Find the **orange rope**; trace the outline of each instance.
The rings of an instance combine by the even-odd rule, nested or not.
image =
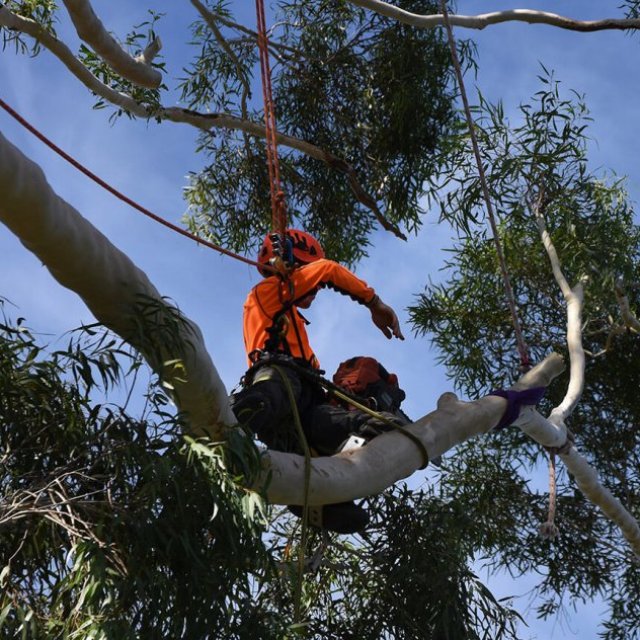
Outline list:
[[[276,232],[284,239],[286,228],[286,205],[284,193],[281,187],[278,153],[277,148],[277,132],[275,114],[275,107],[272,94],[271,75],[269,60],[268,38],[263,0],[256,0],[257,27],[263,94],[266,141],[267,163],[269,174],[272,217],[272,230]]]
[[[148,217],[177,233],[193,240],[197,243],[241,262],[277,273],[277,270],[269,265],[264,265],[233,252],[220,246],[198,237],[155,214],[121,193],[88,169],[59,147],[38,130],[0,98],[0,107],[4,110],[26,129],[78,170],[117,198]]]

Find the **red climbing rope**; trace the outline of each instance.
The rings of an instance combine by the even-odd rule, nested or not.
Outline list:
[[[192,240],[199,244],[247,264],[270,270],[275,273],[276,269],[268,265],[261,264],[201,238],[164,219],[137,203],[120,192],[89,170],[59,147],[38,130],[0,98],[0,107],[4,110],[26,129],[78,170],[116,197],[138,211],[175,232]]]
[[[446,6],[446,0],[441,0],[441,5],[444,22],[447,30],[451,54],[462,99],[483,193],[503,280],[506,298],[510,310],[516,341],[521,363],[521,369],[525,371],[529,370],[531,364],[516,305],[515,298],[502,247],[481,157],[474,124],[465,88],[462,72],[457,54],[455,41]]]
[[[269,60],[268,41],[264,5],[263,0],[256,0],[257,27],[263,95],[266,139],[267,164],[269,174],[272,216],[272,230],[278,233],[283,239],[286,231],[286,205],[284,193],[281,187],[277,142],[277,134],[275,114],[275,107],[272,94],[271,75]]]

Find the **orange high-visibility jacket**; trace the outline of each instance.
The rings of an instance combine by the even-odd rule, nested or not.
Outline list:
[[[276,350],[304,360],[316,368],[320,367],[318,361],[309,343],[305,326],[306,320],[301,316],[296,307],[296,302],[315,292],[320,288],[327,286],[350,297],[361,304],[369,304],[375,296],[375,291],[346,268],[331,260],[321,259],[294,269],[287,282],[274,275],[264,279],[251,290],[244,304],[243,326],[245,347],[248,357],[256,350]],[[274,327],[281,336],[276,345],[270,340],[273,334],[268,331]]]

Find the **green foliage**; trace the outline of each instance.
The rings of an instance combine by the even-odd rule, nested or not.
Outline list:
[[[317,568],[313,569],[310,561],[324,546],[320,535],[314,533],[306,550],[307,570],[303,594],[304,628],[308,637],[374,640],[387,639],[439,638],[443,640],[516,639],[514,623],[519,616],[505,603],[498,602],[467,566],[467,559],[473,551],[480,530],[458,500],[442,500],[431,490],[410,490],[402,484],[366,501],[373,520],[363,540],[338,539],[326,547]],[[294,582],[297,578],[297,547],[292,543],[295,537],[277,529],[281,536],[275,547],[284,560],[282,572]]]
[[[533,213],[534,205],[540,201],[546,227],[561,258],[563,271],[572,285],[587,277],[584,317],[586,328],[586,348],[595,353],[612,327],[612,318],[619,318],[613,284],[618,277],[629,283],[636,282],[640,237],[621,181],[608,181],[588,173],[586,158],[586,110],[583,103],[561,98],[557,82],[543,75],[545,89],[536,96],[536,104],[521,106],[523,124],[512,129],[505,121],[501,107],[483,104],[485,115],[477,121],[489,189],[498,218],[499,233],[525,333],[535,362],[551,349],[563,350],[566,314],[561,293],[553,277]],[[446,266],[447,280],[428,286],[411,311],[417,331],[434,333],[436,344],[441,348],[445,365],[461,389],[473,397],[486,392],[491,385],[507,383],[503,376],[517,371],[513,332],[494,244],[485,227],[485,210],[477,170],[461,137],[458,154],[453,154],[445,172],[451,176],[450,188],[442,202],[442,217],[457,229],[459,239]]]
[[[136,418],[128,410],[142,366],[107,335],[92,329],[72,338],[64,349],[47,352],[22,325],[0,325],[0,636],[11,638],[444,638],[514,638],[516,615],[509,604],[497,602],[468,567],[469,557],[482,558],[493,569],[543,572],[537,591],[539,616],[553,615],[566,602],[604,596],[612,614],[603,627],[608,640],[640,638],[640,578],[617,531],[560,476],[559,539],[540,540],[536,527],[545,517],[545,502],[525,478],[545,459],[540,449],[514,429],[459,446],[441,478],[439,493],[396,488],[368,502],[375,523],[366,539],[331,540],[317,568],[309,568],[302,585],[302,620],[292,620],[299,577],[296,521],[279,522],[264,536],[268,515],[260,497],[241,488],[256,471],[260,460],[250,440],[234,431],[224,447],[186,437],[164,390],[152,385]],[[517,371],[514,337],[492,239],[488,237],[482,191],[464,127],[454,120],[449,56],[441,30],[416,30],[336,0],[279,0],[271,48],[279,130],[330,152],[326,163],[281,146],[282,172],[292,223],[319,236],[329,256],[351,264],[366,254],[369,235],[377,226],[371,205],[355,194],[344,173],[357,180],[388,219],[411,233],[419,228],[424,207],[436,199],[458,235],[442,281],[428,285],[411,310],[417,332],[433,334],[443,362],[463,393],[473,398],[509,384]],[[583,337],[589,357],[584,398],[570,421],[582,451],[633,514],[640,516],[638,437],[640,409],[637,336],[621,328],[613,284],[621,277],[634,310],[639,308],[640,237],[621,181],[588,170],[586,128],[589,116],[580,96],[563,97],[554,78],[543,67],[540,92],[521,108],[521,124],[508,124],[501,106],[482,102],[475,111],[484,165],[525,334],[534,362],[551,350],[565,351],[565,305],[541,247],[534,212],[540,212],[571,284],[586,278]],[[215,129],[201,135],[197,147],[211,163],[191,176],[186,192],[191,230],[238,250],[252,251],[270,226],[264,142],[243,133]],[[181,99],[188,108],[211,112],[226,111],[260,124],[263,120],[256,62],[255,34],[234,22],[224,0],[208,1],[220,34],[199,20],[193,27],[194,60],[185,65]],[[179,371],[180,361],[167,362],[151,345],[191,348],[174,342],[183,318],[170,308],[142,298],[133,332],[150,340],[142,346],[148,361]],[[140,90],[118,76],[84,47],[78,57],[102,82],[154,110],[168,90]],[[53,33],[56,4],[45,0],[24,0],[4,5]],[[156,14],[125,38],[124,46],[135,55],[154,34]],[[3,29],[3,43],[28,54],[40,51],[19,34]],[[419,13],[440,12],[434,0],[402,0],[397,6]],[[550,390],[542,410],[558,404],[566,382],[565,378]],[[124,395],[120,404],[95,399],[104,391]],[[315,533],[304,551],[307,557],[325,542]],[[466,65],[473,65],[473,47],[460,44]],[[637,0],[622,3],[631,17],[638,14]]]
[[[640,17],[640,2],[637,0],[624,0],[620,6],[625,12],[626,17],[632,19],[636,19]]]
[[[134,383],[141,365],[108,334],[92,326],[72,335],[64,349],[44,350],[20,320],[15,326],[6,321],[0,327],[0,486],[3,498],[0,508],[0,586],[0,635],[4,638],[224,638],[396,638],[435,637],[445,639],[513,638],[514,612],[498,603],[465,565],[474,545],[471,533],[475,528],[457,501],[444,502],[430,493],[398,488],[368,502],[375,523],[363,544],[334,539],[319,557],[318,567],[303,575],[301,620],[293,621],[296,586],[301,576],[297,559],[298,521],[278,516],[269,536],[263,539],[268,514],[260,497],[241,488],[260,465],[251,441],[238,432],[232,432],[225,447],[185,437],[163,391],[152,385],[139,417],[133,418],[122,405],[95,402],[91,396]],[[316,552],[322,536],[312,533],[305,554]],[[137,390],[124,387],[125,405]]]
[[[56,7],[54,0],[10,0],[3,4],[7,9],[19,16],[35,22],[45,31],[55,35],[55,31],[53,27]],[[41,46],[37,40],[26,39],[22,33],[16,30],[0,27],[0,31],[3,41],[3,51],[9,45],[13,45],[16,51],[23,54],[36,55],[41,51]]]
[[[289,225],[303,227],[320,238],[328,256],[351,266],[367,254],[370,234],[378,228],[383,217],[400,234],[419,230],[424,209],[437,183],[440,158],[448,146],[447,137],[454,123],[454,99],[449,52],[441,30],[414,29],[341,0],[280,0],[273,9],[274,32],[269,37],[278,131],[315,150],[312,155],[280,145],[281,177],[288,204]],[[264,121],[256,35],[253,30],[235,23],[226,0],[207,0],[211,20],[200,19],[192,26],[193,59],[179,62],[185,74],[176,87],[186,108],[211,115],[213,128],[200,134],[196,150],[207,158],[204,169],[191,173],[184,193],[190,209],[185,221],[191,230],[208,239],[238,251],[254,252],[271,225],[265,142],[244,132],[215,127],[215,114],[232,115],[260,128]],[[161,118],[170,90],[166,84],[156,89],[141,88],[120,76],[87,46],[81,45],[77,59],[103,84],[146,108],[150,118]],[[32,18],[52,33],[58,7],[46,0],[24,0],[7,3],[11,11]],[[153,37],[160,14],[150,12],[150,16],[120,42],[135,57]],[[404,0],[398,5],[411,12],[438,13],[437,0]],[[12,42],[21,53],[28,53],[30,40],[18,32],[3,30],[4,46]],[[459,50],[466,64],[473,65],[473,49],[464,41]],[[111,108],[106,99],[98,96],[95,108]],[[117,105],[110,118],[131,114]],[[37,40],[30,53],[39,53]],[[152,65],[164,71],[164,62]]]
[[[633,310],[638,309],[640,233],[621,181],[592,174],[587,166],[587,111],[579,95],[565,98],[552,75],[543,69],[540,91],[532,102],[521,107],[521,124],[515,127],[505,120],[502,108],[483,102],[476,114],[485,170],[524,335],[534,363],[552,350],[566,354],[566,306],[542,244],[535,214],[540,213],[571,287],[584,279],[583,344],[588,356],[584,394],[568,425],[576,436],[579,449],[600,472],[605,484],[635,516],[640,514],[640,489],[638,437],[640,410],[637,360],[640,355],[638,337],[624,328],[615,294],[616,279],[623,280]],[[539,541],[535,527],[544,520],[544,507],[537,492],[530,490],[525,481],[536,466],[545,462],[545,453],[515,429],[461,445],[451,471],[443,479],[443,492],[460,500],[480,518],[487,535],[480,545],[493,567],[516,572],[546,569],[538,587],[540,616],[555,614],[566,597],[570,601],[607,597],[612,607],[605,638],[638,638],[638,600],[617,595],[637,593],[640,576],[619,533],[579,495],[569,477],[560,479],[558,508],[562,535],[552,543]],[[442,200],[442,215],[459,234],[441,282],[429,284],[411,309],[414,326],[419,333],[431,333],[449,373],[464,394],[473,398],[510,385],[518,374],[518,353],[493,240],[485,229],[486,217],[477,171],[468,151],[466,136],[460,135],[458,150],[447,169],[449,191]],[[541,406],[543,413],[560,403],[568,384],[566,375],[556,381]]]
[[[181,82],[181,98],[190,109],[195,109],[202,105],[207,105],[213,111],[228,111],[242,106],[242,100],[251,96],[244,95],[253,74],[253,69],[258,60],[258,50],[254,39],[246,37],[237,37],[227,40],[223,44],[205,21],[198,21],[192,25],[192,45],[198,49],[198,55],[185,70],[186,75]],[[212,14],[228,20],[233,17],[227,8],[228,2],[221,0],[208,3]],[[212,82],[212,74],[215,74],[215,83]]]
[[[361,185],[391,221],[412,232],[420,226],[421,202],[437,170],[437,158],[453,118],[448,50],[438,30],[415,30],[343,2],[316,0],[312,2],[279,2],[277,19],[283,31],[272,38],[275,60],[273,82],[279,131],[316,145],[350,165]],[[201,135],[200,145],[213,163],[192,177],[186,195],[191,206],[190,225],[196,231],[239,250],[254,250],[270,227],[270,204],[264,144],[234,132],[214,131]],[[366,254],[369,234],[378,226],[373,212],[357,198],[338,165],[321,161],[280,146],[281,171],[292,226],[301,226],[321,238],[329,256],[351,265]],[[202,50],[183,84],[183,97],[192,108],[240,110],[241,86],[252,77],[256,55],[254,41],[230,36],[227,42],[238,60],[233,66],[219,41],[199,23],[195,26],[194,38]],[[403,8],[427,13],[437,11],[437,3],[404,1]],[[262,110],[253,101],[249,112],[253,121],[263,122]],[[228,19],[224,5],[215,2],[211,9]],[[252,85],[261,106],[261,95],[256,79]]]
[[[161,390],[150,388],[140,418],[133,418],[118,406],[91,401],[98,380],[110,387],[122,379],[125,354],[104,334],[74,336],[67,348],[47,354],[20,322],[16,327],[4,322],[0,328],[0,460],[0,483],[3,499],[0,509],[0,555],[3,559],[0,634],[5,638],[159,638],[248,637],[247,628],[264,637],[282,638],[282,623],[268,607],[259,607],[261,584],[272,576],[273,565],[261,539],[266,519],[259,499],[239,486],[241,467],[254,469],[258,459],[247,457],[246,438],[232,438],[227,448],[181,437],[181,427]]]

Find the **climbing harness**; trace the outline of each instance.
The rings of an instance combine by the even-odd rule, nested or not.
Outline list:
[[[283,353],[256,350],[250,355],[253,363],[243,378],[243,385],[249,385],[257,370],[264,366],[278,365],[290,368],[303,377],[323,388],[337,398],[398,431],[413,442],[419,450],[422,457],[423,464],[418,469],[425,469],[429,462],[429,455],[424,444],[416,435],[385,415],[370,408],[366,403],[366,399],[358,397],[325,378],[323,370],[316,370],[298,363],[295,358]]]

